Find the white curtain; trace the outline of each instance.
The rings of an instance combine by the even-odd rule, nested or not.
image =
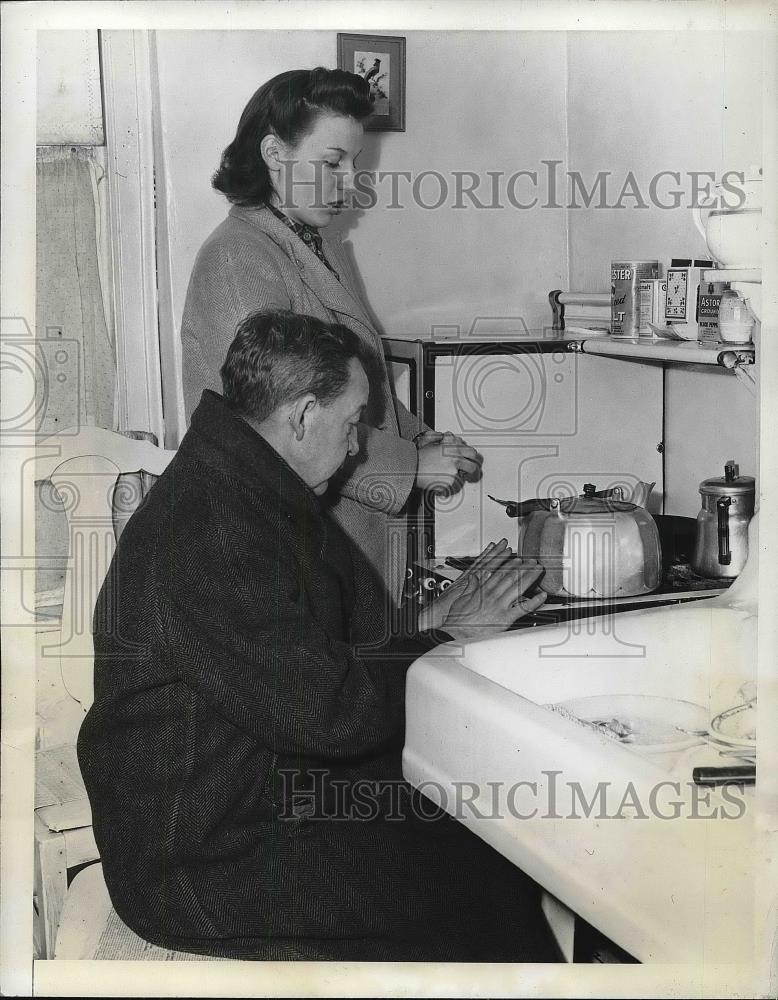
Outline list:
[[[116,359],[110,274],[110,246],[107,235],[104,172],[99,160],[105,152],[97,146],[38,147],[36,176],[37,190],[36,334],[40,361],[48,376],[41,390],[46,395],[40,430],[42,437],[73,426],[94,425],[115,430]],[[39,560],[36,572],[36,605],[60,602],[68,544],[66,516],[48,482],[38,486],[36,513],[36,552]]]
[[[77,416],[77,423],[114,429],[114,403],[116,376],[116,356],[113,332],[110,287],[107,271],[108,251],[101,198],[104,185],[102,168],[97,162],[94,147],[39,147],[37,158],[37,213],[36,334],[43,347],[61,332],[61,340],[78,345],[78,379],[63,380],[64,390],[53,379],[49,387],[52,415],[60,406],[64,414]],[[61,421],[55,427],[52,419],[46,419],[43,431],[62,429]],[[62,397],[63,390],[72,394],[66,398]]]

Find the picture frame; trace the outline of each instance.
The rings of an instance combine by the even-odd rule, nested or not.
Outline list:
[[[368,131],[405,131],[405,36],[338,33],[337,38],[337,68],[353,72],[368,79],[375,99],[374,112],[367,120],[364,127]]]

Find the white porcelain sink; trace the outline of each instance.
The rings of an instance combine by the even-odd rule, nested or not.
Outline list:
[[[699,703],[711,715],[736,702],[738,688],[752,677],[755,661],[755,615],[718,599],[507,633],[485,641],[439,647],[410,667],[407,685],[407,728],[403,767],[407,778],[532,876],[551,893],[642,962],[750,962],[753,949],[753,795],[737,787],[707,791],[691,783],[693,765],[725,762],[707,745],[668,756],[642,753],[541,706],[586,695],[646,695]]]

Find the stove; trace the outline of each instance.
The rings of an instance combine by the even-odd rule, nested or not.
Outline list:
[[[694,543],[696,520],[688,517],[653,514],[658,527],[663,557],[662,583],[654,592],[637,596],[617,598],[581,598],[549,595],[545,603],[536,613],[522,617],[511,629],[521,629],[632,610],[686,603],[711,598],[726,592],[732,580],[700,577],[693,571],[689,562]],[[410,569],[405,590],[405,600],[422,607],[446,590],[474,556],[459,556],[415,561]]]

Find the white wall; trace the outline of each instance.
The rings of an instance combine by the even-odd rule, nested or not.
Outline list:
[[[565,211],[529,210],[426,209],[411,205],[401,211],[386,208],[390,189],[381,184],[378,205],[346,223],[371,305],[389,335],[413,338],[429,336],[433,324],[458,324],[467,330],[476,316],[521,317],[532,328],[548,322],[547,291],[567,284]],[[407,32],[407,112],[405,133],[368,133],[362,162],[372,170],[436,171],[449,178],[452,171],[531,170],[544,158],[565,158],[565,38],[563,33]],[[335,66],[337,33],[305,31],[203,32],[156,32],[159,73],[159,93],[168,195],[174,315],[179,324],[188,280],[196,251],[211,229],[223,219],[228,203],[209,187],[222,150],[232,138],[243,106],[257,87],[277,73],[294,67]],[[432,202],[439,189],[432,185],[422,188],[422,199]]]
[[[568,115],[570,165],[592,183],[599,169],[611,171],[614,181],[611,202],[616,201],[628,171],[632,170],[644,192],[651,177],[660,170],[680,171],[684,178],[686,195],[681,208],[570,209],[570,276],[574,290],[607,290],[610,261],[619,257],[645,259],[706,256],[706,246],[693,224],[689,201],[688,171],[739,170],[762,161],[762,41],[756,33],[714,32],[624,32],[570,33],[568,37],[569,94]],[[699,508],[698,484],[703,478],[722,474],[724,460],[736,457],[744,474],[757,474],[758,413],[756,400],[732,375],[669,367],[666,384],[666,459],[665,510],[670,513],[694,516]]]
[[[619,258],[665,259],[671,257],[707,256],[705,244],[695,227],[688,205],[691,190],[687,172],[737,170],[761,163],[762,108],[761,97],[761,38],[754,32],[662,32],[571,32],[568,36],[568,119],[570,166],[592,182],[599,170],[611,171],[613,181],[610,202],[616,201],[627,173],[632,170],[643,192],[648,192],[650,179],[661,170],[681,172],[685,197],[679,208],[634,208],[631,199],[624,198],[625,208],[570,209],[570,279],[575,289],[608,289],[611,260]],[[669,179],[658,189],[664,198],[674,185]]]

